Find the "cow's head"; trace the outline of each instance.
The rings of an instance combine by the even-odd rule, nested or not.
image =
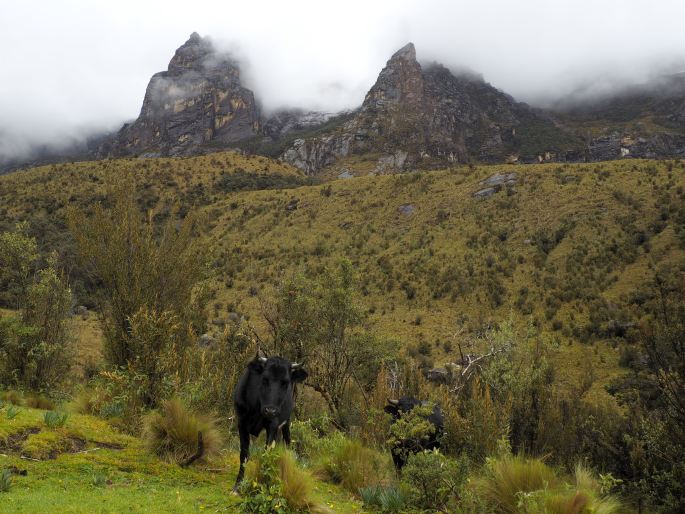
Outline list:
[[[392,415],[393,419],[396,420],[404,413],[408,412],[421,403],[418,399],[410,397],[402,397],[399,399],[388,399],[388,402],[384,409],[385,412]]]
[[[284,407],[288,408],[292,407],[293,388],[295,383],[304,381],[309,374],[297,363],[292,363],[285,359],[278,357],[267,357],[256,356],[254,360],[250,362],[248,366],[251,371],[259,376],[259,396],[262,414],[269,419],[278,417]]]

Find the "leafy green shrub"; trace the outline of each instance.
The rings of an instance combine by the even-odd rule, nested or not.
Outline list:
[[[410,455],[402,474],[402,482],[407,485],[410,491],[411,503],[415,506],[422,509],[434,509],[444,511],[448,511],[449,504],[458,501],[462,489],[468,477],[468,462],[464,455],[456,460],[444,456],[437,450],[433,451],[426,451]]]
[[[21,411],[22,410],[13,405],[11,405],[7,408],[6,413],[6,418],[10,420],[14,419]]]
[[[0,232],[0,305],[16,309],[23,306],[26,292],[30,282],[35,263],[39,257],[36,240],[28,235],[28,224],[21,223],[16,225],[14,232]]]
[[[214,421],[208,418],[196,415],[187,410],[180,400],[173,399],[164,402],[159,410],[148,415],[144,421],[144,439],[150,451],[168,461],[184,464],[217,453],[222,444],[221,435],[215,427]]]
[[[41,271],[37,282],[27,287],[21,320],[10,318],[0,319],[0,383],[36,391],[52,390],[63,381],[71,367],[73,355],[67,321],[71,304],[71,292],[64,279],[51,264],[48,268]]]
[[[60,427],[64,426],[69,416],[67,412],[49,411],[44,413],[44,421],[47,426],[54,429]]]
[[[3,469],[0,473],[0,492],[7,492],[11,489],[12,483],[12,472],[8,469]]]

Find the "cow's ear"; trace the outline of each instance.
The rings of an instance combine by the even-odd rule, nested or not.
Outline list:
[[[292,371],[291,376],[291,380],[294,382],[302,382],[308,377],[308,373],[303,369],[301,368],[297,368]]]
[[[399,401],[395,399],[388,399],[388,403],[384,408],[384,412],[385,412],[394,416],[398,416],[399,414]]]
[[[264,365],[267,359],[258,355],[248,364],[248,368],[252,371],[253,371],[257,373],[262,373],[264,369]]]

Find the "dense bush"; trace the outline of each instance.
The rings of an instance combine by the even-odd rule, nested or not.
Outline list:
[[[403,469],[402,482],[408,486],[412,505],[420,509],[438,510],[444,512],[451,512],[459,501],[462,489],[467,481],[469,468],[467,459],[463,456],[456,460],[445,457],[437,450],[420,452],[409,456],[407,464]]]
[[[21,319],[7,318],[0,318],[0,383],[9,387],[18,387],[26,390],[54,392],[67,377],[73,361],[72,341],[67,322],[72,300],[71,292],[64,279],[51,265],[39,273],[37,281],[29,286],[26,291]]]
[[[152,313],[170,313],[178,318],[178,323],[195,334],[200,334],[205,323],[204,305],[206,298],[199,284],[204,279],[206,258],[204,247],[197,237],[200,225],[199,220],[189,215],[179,226],[171,219],[160,230],[149,220],[144,220],[137,206],[133,179],[129,178],[113,195],[113,207],[109,210],[97,204],[91,214],[74,208],[68,212],[69,227],[76,241],[81,260],[90,277],[101,284],[101,298],[105,337],[105,357],[111,366],[126,366],[139,357],[137,343],[132,334],[131,319],[142,310]]]

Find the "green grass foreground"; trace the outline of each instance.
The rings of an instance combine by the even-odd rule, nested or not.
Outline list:
[[[20,407],[20,413],[11,420],[7,419],[6,408],[0,410],[0,469],[14,469],[11,490],[0,495],[0,513],[36,513],[46,512],[99,514],[128,512],[145,513],[238,512],[239,497],[230,494],[237,470],[238,459],[236,451],[225,450],[212,460],[187,468],[165,462],[148,452],[140,439],[119,433],[105,421],[91,416],[71,414],[63,427],[52,429],[45,426],[43,410]],[[313,496],[335,512],[359,512],[362,507],[336,486],[315,481]],[[26,476],[15,473],[26,470]]]

